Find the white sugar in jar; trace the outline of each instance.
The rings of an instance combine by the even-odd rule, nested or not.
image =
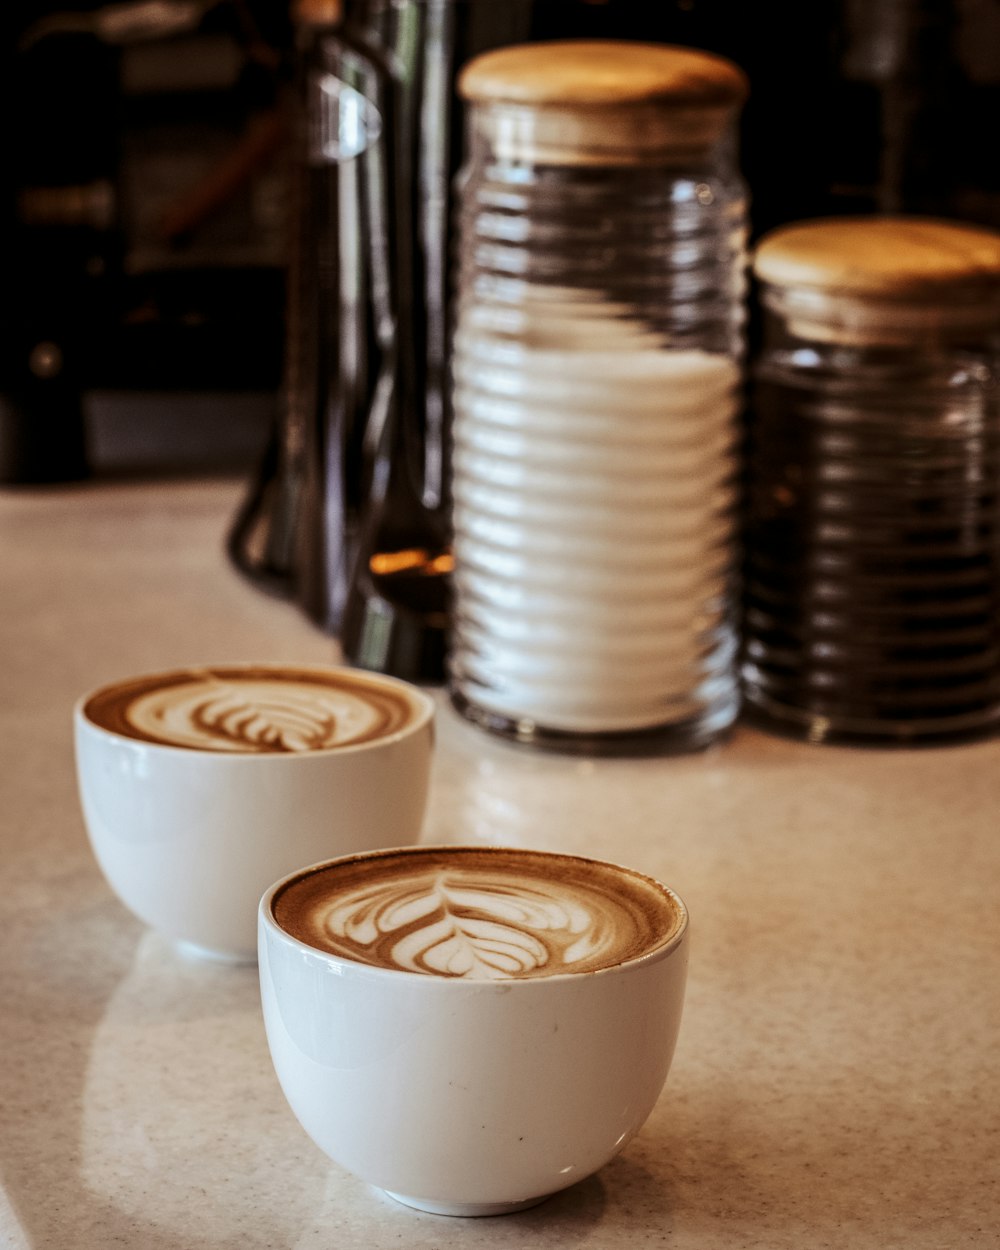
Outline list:
[[[510,737],[566,749],[602,750],[704,746],[731,726],[737,711],[735,510],[739,473],[738,427],[743,371],[745,205],[732,132],[744,89],[742,74],[726,61],[682,48],[617,43],[570,42],[502,49],[472,61],[459,82],[469,108],[468,156],[461,180],[460,259],[453,358],[455,619],[449,666],[451,700],[472,721]]]

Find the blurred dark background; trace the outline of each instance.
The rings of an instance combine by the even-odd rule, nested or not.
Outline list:
[[[8,0],[0,7],[0,88],[6,132],[0,188],[0,482],[61,481],[102,474],[252,468],[273,417],[282,370],[289,204],[286,90],[293,74],[293,25],[288,8],[277,0],[145,0],[106,5]],[[742,165],[750,185],[752,233],[807,215],[877,211],[927,212],[1000,227],[1000,166],[994,137],[1000,120],[1000,0],[783,0],[779,4],[722,0],[578,0],[539,6],[537,37],[562,34],[648,38],[700,47],[727,55],[748,70],[753,90],[742,121]]]
[[[257,451],[281,368],[286,215],[280,94],[287,71],[290,23],[280,4],[262,2],[121,4],[106,6],[9,0],[3,7],[3,61],[0,78],[7,135],[0,201],[4,277],[0,301],[0,474],[10,479],[78,476],[88,471],[243,463]]]

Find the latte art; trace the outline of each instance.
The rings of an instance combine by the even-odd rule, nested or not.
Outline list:
[[[331,947],[339,947],[357,959],[360,951],[370,951],[372,962],[440,975],[496,978],[531,975],[550,965],[567,971],[600,958],[613,944],[613,938],[602,918],[573,898],[560,897],[558,889],[547,892],[518,883],[485,883],[455,870],[405,887],[398,884],[361,891],[333,905],[325,918],[325,932]]]
[[[661,945],[678,929],[679,916],[664,888],[632,871],[570,856],[494,848],[420,848],[356,859],[306,873],[285,886],[275,897],[272,913],[280,926],[303,942],[346,959],[378,967],[449,978],[495,980],[590,972],[626,961]]]
[[[180,745],[236,751],[304,751],[324,749],[368,736],[378,719],[378,710],[351,692],[318,690],[315,686],[282,681],[253,680],[237,682],[208,678],[141,696],[128,707],[125,716],[134,729],[150,737]]]
[[[96,693],[86,704],[85,714],[97,724],[129,737],[186,748],[236,753],[298,753],[358,745],[397,732],[412,720],[416,710],[403,693],[335,669],[319,670],[257,666],[187,670],[125,682]]]

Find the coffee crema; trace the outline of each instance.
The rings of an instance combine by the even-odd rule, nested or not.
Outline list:
[[[129,679],[106,687],[90,696],[84,705],[84,715],[97,726],[134,739],[190,749],[237,753],[301,753],[361,745],[392,735],[414,722],[420,710],[405,691],[367,680],[364,676],[335,669],[243,665],[194,668]]]
[[[633,960],[668,943],[685,925],[683,905],[663,885],[631,869],[571,855],[498,847],[418,847],[351,858],[305,872],[282,885],[271,900],[271,912],[278,926],[293,937],[321,951],[375,967],[443,977],[492,980],[534,978],[595,971]]]

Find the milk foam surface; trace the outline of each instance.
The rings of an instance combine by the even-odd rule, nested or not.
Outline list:
[[[235,753],[299,753],[355,745],[389,734],[402,727],[413,711],[403,694],[331,671],[323,673],[299,669],[278,670],[246,667],[190,670],[122,683],[92,696],[85,709],[90,719],[126,736],[187,748]]]
[[[531,978],[592,971],[624,962],[664,944],[679,926],[678,909],[661,886],[630,871],[558,855],[542,856],[493,848],[431,850],[421,847],[414,853],[395,853],[350,861],[301,876],[276,894],[272,911],[280,927],[308,944],[357,963],[440,977],[492,980]]]

